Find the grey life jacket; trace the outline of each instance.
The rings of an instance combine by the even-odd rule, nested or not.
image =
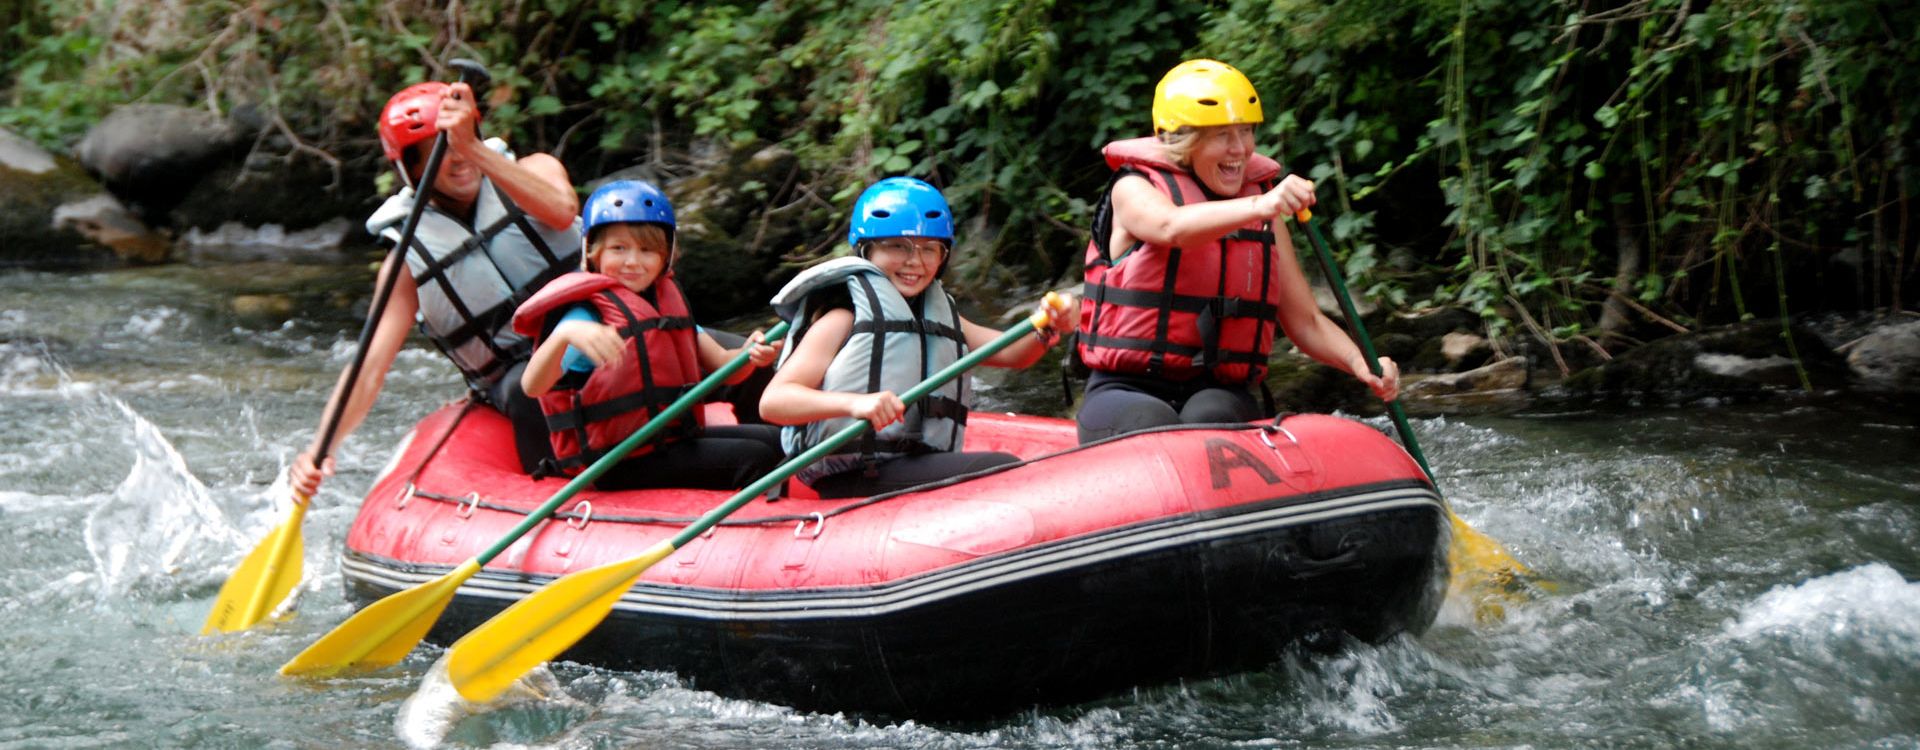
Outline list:
[[[471,225],[428,204],[405,259],[418,291],[420,330],[458,367],[474,391],[482,395],[510,366],[531,356],[531,341],[511,330],[511,319],[517,306],[552,279],[578,268],[582,244],[579,219],[565,229],[554,230],[529,217],[489,180],[482,179]],[[398,242],[415,194],[410,187],[389,198],[366,223],[367,230],[389,247]],[[489,139],[488,145],[512,159],[499,139]]]
[[[932,374],[960,359],[969,351],[953,301],[936,279],[913,303],[902,296],[881,270],[862,258],[846,257],[811,267],[789,282],[771,301],[777,314],[793,324],[795,332],[781,354],[781,366],[795,349],[818,311],[812,299],[815,292],[837,287],[846,289],[853,304],[854,324],[850,335],[830,364],[819,390],[860,394],[890,391],[901,395]],[[897,455],[961,451],[970,396],[969,377],[962,376],[907,407],[902,419],[876,433],[869,431],[858,441],[795,475],[804,482],[868,466]],[[840,417],[782,429],[782,444],[789,456],[798,455],[856,420]]]

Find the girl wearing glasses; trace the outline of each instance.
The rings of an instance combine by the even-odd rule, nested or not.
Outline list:
[[[948,204],[938,189],[916,178],[892,177],[870,186],[857,200],[848,237],[856,257],[840,258],[808,269],[783,288],[773,301],[776,311],[795,325],[792,341],[761,401],[762,418],[785,426],[781,438],[789,456],[797,455],[856,420],[866,420],[875,428],[862,438],[796,475],[824,498],[873,495],[1018,461],[1011,453],[961,451],[969,399],[968,378],[962,377],[908,407],[897,395],[1003,333],[962,318],[940,282],[953,242],[953,221]],[[1038,360],[1060,335],[1078,326],[1078,305],[1069,305],[1070,313],[1053,316],[1050,329],[999,351],[986,365],[1023,369]]]

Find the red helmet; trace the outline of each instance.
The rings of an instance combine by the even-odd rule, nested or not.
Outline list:
[[[450,86],[442,82],[424,82],[407,87],[391,97],[383,109],[378,122],[378,131],[385,155],[389,160],[398,162],[405,148],[432,138],[437,134],[436,121],[442,98]]]

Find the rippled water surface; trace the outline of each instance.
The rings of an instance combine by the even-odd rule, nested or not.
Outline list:
[[[218,639],[196,634],[231,566],[283,517],[285,463],[312,437],[325,389],[352,354],[356,319],[313,288],[338,284],[344,270],[252,266],[211,269],[172,268],[76,275],[0,272],[0,677],[0,747],[223,746],[352,747],[439,743],[482,746],[765,748],[1659,746],[1762,747],[1920,747],[1920,444],[1920,415],[1864,401],[1652,412],[1423,419],[1415,424],[1457,513],[1513,550],[1557,587],[1492,624],[1477,623],[1455,602],[1426,635],[1327,656],[1298,656],[1234,678],[1143,688],[1127,696],[959,727],[808,713],[703,693],[668,673],[618,673],[560,664],[504,704],[474,710],[451,700],[432,648],[381,674],[320,684],[283,681],[274,669],[349,613],[334,558],[359,497],[412,421],[460,393],[452,368],[425,347],[403,353],[377,411],[338,455],[342,473],[324,488],[306,525],[306,581],[297,616],[281,626]],[[988,384],[990,407],[1060,408],[1052,372]],[[306,309],[289,322],[234,314],[233,293],[293,289]]]

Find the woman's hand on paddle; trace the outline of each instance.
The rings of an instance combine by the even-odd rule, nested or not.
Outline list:
[[[323,480],[335,473],[335,463],[332,457],[326,458],[317,469],[314,460],[314,451],[310,449],[298,455],[289,469],[290,488],[303,497],[311,498],[318,490]]]
[[[899,397],[891,391],[856,396],[850,405],[849,416],[869,422],[876,431],[882,429],[900,419],[904,412],[905,405]]]
[[[1049,329],[1055,334],[1054,338],[1075,332],[1079,326],[1081,310],[1080,300],[1071,293],[1062,292],[1057,295],[1061,302],[1057,307],[1050,307],[1047,300],[1043,299],[1036,308],[1036,312],[1044,311],[1049,313]]]
[[[616,329],[606,324],[582,320],[562,322],[551,335],[552,339],[563,342],[586,355],[599,368],[620,362],[626,350],[623,339]]]
[[[770,367],[777,363],[780,353],[785,342],[784,340],[767,343],[763,331],[757,329],[748,335],[744,346],[749,352],[749,362],[753,367],[760,368]]]
[[[1277,186],[1254,199],[1254,204],[1260,215],[1276,222],[1282,221],[1315,204],[1314,183],[1296,175],[1289,175]]]
[[[1399,371],[1397,365],[1391,358],[1381,356],[1378,360],[1381,368],[1381,375],[1375,377],[1365,362],[1364,358],[1356,357],[1349,363],[1349,371],[1370,388],[1375,395],[1385,402],[1391,402],[1397,398],[1399,386]]]

